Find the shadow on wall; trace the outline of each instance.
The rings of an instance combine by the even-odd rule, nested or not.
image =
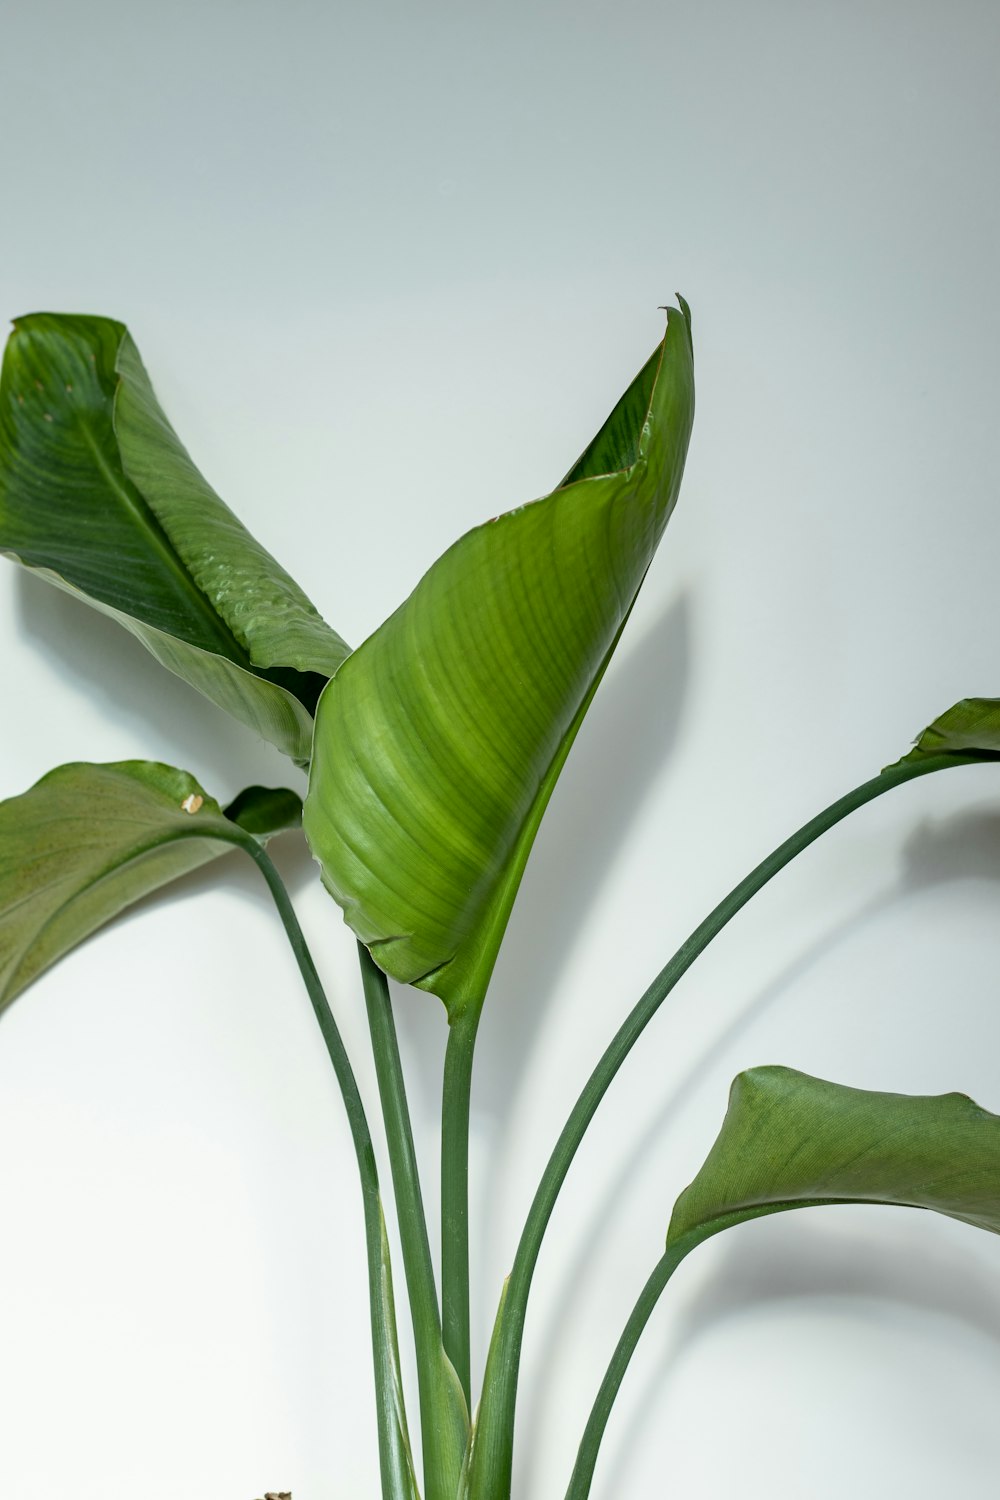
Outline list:
[[[100,705],[102,714],[128,732],[134,724],[152,730],[153,758],[192,771],[223,804],[245,785],[287,786],[304,793],[304,776],[286,758],[165,668],[122,626],[40,578],[19,570],[16,575],[18,609],[22,630],[73,691]],[[101,927],[108,930],[137,918],[148,906],[180,903],[218,887],[222,865],[226,882],[262,911],[272,911],[272,900],[252,863],[236,851],[181,877],[135,902]],[[284,834],[269,846],[273,858],[293,896],[318,875],[303,838]],[[86,746],[74,752],[86,760]]]
[[[484,1010],[475,1068],[472,1118],[507,1118],[539,1028],[539,1020],[577,938],[588,921],[618,851],[658,776],[664,772],[676,739],[689,671],[691,603],[683,594],[662,612],[630,651],[627,635],[584,721],[551,800],[524,875]],[[412,1069],[411,1108],[429,1130],[437,1124],[446,1029],[444,1009],[433,997],[397,986],[395,1012],[404,1054]]]
[[[554,793],[529,860],[485,1006],[475,1068],[472,1129],[487,1121],[487,1151],[492,1155],[493,1123],[509,1116],[540,1024],[539,1020],[576,939],[597,900],[616,853],[670,755],[675,742],[690,664],[690,602],[683,594],[664,610],[629,652],[627,634],[585,720]],[[424,1190],[431,1219],[436,1213],[440,1091],[447,1029],[444,1007],[434,996],[393,984],[394,1010],[417,1139],[436,1143],[423,1162]],[[491,1316],[493,1292],[473,1276],[473,1317]]]
[[[126,730],[142,725],[143,739],[157,746],[154,757],[190,770],[205,782],[208,790],[224,801],[245,785],[256,783],[301,787],[301,778],[290,762],[169,671],[163,668],[124,627],[44,580],[20,570],[16,574],[19,621],[24,633],[72,690],[98,705],[108,720]]]
[[[495,1118],[506,1113],[534,1041],[540,1013],[605,881],[607,871],[670,754],[676,737],[688,674],[690,604],[683,595],[661,613],[637,644],[617,655],[585,721],[550,804],[523,881],[484,1016],[484,1031],[493,1031],[478,1053],[474,1109]],[[303,779],[290,762],[164,668],[124,628],[29,572],[17,573],[19,619],[24,632],[72,690],[97,703],[109,720],[127,730],[140,725],[157,758],[190,770],[223,800],[246,784],[289,785],[304,792]],[[446,1027],[443,1006],[433,997],[394,985],[401,1045],[412,1062],[411,1108],[436,1126]],[[294,896],[316,878],[316,870],[303,840],[289,836],[276,841],[272,852]],[[184,900],[217,883],[218,871],[211,867],[190,874],[136,904],[115,920],[128,921],[148,903]],[[227,858],[227,878],[258,905],[269,903],[256,873],[238,858]]]
[[[937,884],[962,879],[1000,880],[1000,813],[971,809],[935,822],[925,821],[918,826],[903,848],[905,865],[900,895],[925,889]]]
[[[604,1473],[615,1474],[614,1453],[625,1454],[654,1409],[660,1385],[685,1346],[719,1320],[779,1296],[863,1296],[902,1303],[964,1321],[1000,1343],[1000,1303],[994,1283],[977,1274],[973,1256],[965,1275],[955,1275],[961,1251],[949,1247],[947,1275],[936,1248],[907,1237],[904,1255],[886,1248],[883,1235],[856,1257],[799,1214],[767,1220],[768,1234],[753,1236],[737,1230],[743,1243],[720,1242],[721,1263],[669,1339],[671,1353],[651,1378],[626,1433],[615,1436],[600,1464]],[[737,1041],[776,1002],[839,947],[911,895],[949,881],[1000,881],[1000,814],[970,809],[937,822],[921,822],[904,846],[902,876],[894,889],[822,938],[788,964],[692,1062],[686,1076],[638,1140],[623,1155],[624,1169],[600,1200],[591,1204],[586,1230],[577,1237],[577,1251],[563,1278],[560,1295],[545,1314],[545,1328],[535,1327],[532,1337],[543,1350],[556,1348],[555,1329],[580,1312],[574,1300],[577,1287],[587,1284],[610,1227],[616,1223],[650,1152]],[[540,1423],[526,1412],[522,1454],[529,1469],[544,1438]],[[552,1379],[544,1358],[538,1378],[545,1389]],[[669,1215],[669,1201],[664,1208],[664,1235]],[[668,997],[664,1009],[668,1010],[679,997]],[[595,1392],[603,1370],[603,1362],[595,1377]]]
[[[1000,1344],[1000,1287],[976,1255],[964,1253],[959,1238],[946,1245],[926,1235],[918,1242],[914,1234],[915,1210],[856,1204],[849,1209],[830,1206],[774,1216],[757,1235],[749,1224],[729,1231],[718,1243],[718,1262],[712,1275],[681,1317],[672,1341],[680,1347],[706,1326],[740,1314],[759,1304],[805,1297],[878,1299],[958,1320]],[[879,1238],[864,1233],[867,1217],[879,1220]],[[841,1221],[835,1234],[825,1220],[836,1215]],[[895,1220],[894,1231],[888,1234],[885,1221],[891,1215]]]
[[[857,1318],[871,1319],[873,1302],[964,1325],[972,1334],[1000,1345],[1000,1299],[996,1279],[957,1239],[946,1248],[929,1235],[913,1235],[913,1209],[866,1208],[811,1210],[781,1215],[729,1230],[718,1243],[718,1258],[711,1277],[672,1330],[655,1321],[647,1332],[666,1346],[627,1422],[608,1433],[595,1476],[593,1500],[617,1500],[615,1473],[621,1472],[629,1452],[647,1442],[655,1429],[661,1395],[682,1362],[685,1348],[707,1328],[745,1315],[756,1308],[808,1297],[816,1315],[840,1322],[854,1308]],[[840,1214],[842,1222],[835,1237],[819,1219],[827,1214]],[[867,1215],[878,1221],[878,1237],[863,1232]],[[891,1214],[896,1216],[895,1232],[887,1234],[884,1220]],[[773,1399],[780,1406],[781,1390],[774,1390]]]
[[[668,606],[626,656],[613,663],[593,702],[555,790],[528,864],[484,1013],[482,1046],[477,1055],[475,1110],[506,1117],[539,1028],[539,1019],[577,942],[591,919],[619,852],[654,786],[667,769],[678,735],[690,673],[691,602],[684,593]]]

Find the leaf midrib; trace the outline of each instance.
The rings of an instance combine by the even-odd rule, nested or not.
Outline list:
[[[729,1228],[761,1218],[781,1213],[816,1207],[842,1206],[896,1207],[939,1213],[946,1217],[960,1217],[930,1205],[899,1199],[826,1196],[826,1197],[785,1199],[740,1207],[702,1221],[687,1228],[675,1238],[671,1238],[668,1231],[667,1249],[677,1247],[688,1239],[692,1239],[691,1249]]]
[[[147,533],[157,554],[185,596],[192,602],[209,627],[209,634],[218,640],[226,656],[239,665],[251,670],[249,655],[244,651],[191,578],[162,525],[146,501],[127,484],[123,484],[110,463],[86,416],[81,414],[78,418],[78,426],[101,476],[127,514]],[[189,642],[196,645],[205,644],[201,642]]]

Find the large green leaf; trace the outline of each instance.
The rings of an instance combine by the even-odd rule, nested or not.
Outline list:
[[[130,761],[107,764],[71,763],[53,770],[22,795],[0,802],[0,1008],[7,1004],[47,967],[109,919],[146,894],[221,855],[249,835],[260,840],[300,822],[301,800],[292,791],[249,788],[224,812],[188,773],[156,762]]]
[[[1000,699],[970,698],[958,702],[937,718],[920,734],[912,750],[898,764],[915,762],[943,755],[978,756],[985,760],[1000,757]]]
[[[533,839],[557,778],[622,629],[677,497],[693,418],[693,373],[689,313],[670,308],[665,339],[557,491],[470,531],[435,563],[406,602],[344,663],[320,700],[304,826],[328,887],[357,934],[387,973],[440,995],[453,1019],[481,1003]]]
[[[926,1208],[1000,1234],[1000,1117],[983,1110],[965,1095],[913,1096],[859,1090],[823,1081],[784,1067],[765,1067],[744,1072],[734,1082],[722,1131],[699,1173],[677,1201],[668,1230],[667,1248],[694,1244],[727,1227],[763,1215],[819,1204],[868,1202]]]
[[[0,382],[0,550],[116,619],[137,636],[159,661],[298,760],[308,759],[313,710],[321,688],[349,651],[290,577],[250,535],[199,474],[160,408],[134,343],[123,324],[105,318],[36,313],[18,320],[8,342]]]

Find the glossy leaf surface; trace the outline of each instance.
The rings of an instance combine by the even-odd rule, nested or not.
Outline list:
[[[689,314],[671,308],[665,339],[559,489],[467,533],[433,565],[406,602],[342,666],[321,698],[304,827],[329,889],[344,909],[348,922],[386,973],[439,994],[453,1019],[482,1001],[527,857],[551,791],[617,641],[678,495],[693,416],[693,370]]]
[[[105,318],[37,313],[16,321],[6,349],[0,388],[0,550],[121,622],[141,640],[162,663],[295,758],[308,758],[312,711],[322,686],[348,653],[343,640],[327,626],[292,579],[241,525],[198,472],[160,408],[134,343],[123,325]]]
[[[986,760],[1000,757],[1000,699],[972,698],[961,700],[932,722],[920,735],[904,762],[912,762],[943,754],[979,757]]]
[[[234,842],[249,835],[261,840],[299,823],[301,803],[293,792],[252,787],[239,795],[230,818],[188,773],[156,762],[133,761],[107,764],[72,763],[53,770],[22,795],[0,802],[0,1006],[6,1005],[46,968],[104,923],[144,895],[232,849]]]
[[[699,1174],[677,1201],[669,1227],[667,1247],[693,1244],[729,1226],[762,1215],[819,1204],[871,1202],[929,1209],[1000,1234],[1000,1117],[985,1111],[964,1095],[914,1096],[858,1090],[820,1080],[787,1068],[767,1067],[745,1072],[735,1079],[723,1128]]]

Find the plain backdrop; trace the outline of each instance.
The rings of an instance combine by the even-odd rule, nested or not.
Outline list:
[[[352,643],[372,632],[457,534],[557,483],[662,334],[661,305],[679,288],[693,304],[699,406],[683,498],[548,813],[523,884],[481,1028],[473,1119],[474,1363],[480,1370],[497,1297],[543,1158],[603,1043],[679,940],[747,869],[817,809],[901,754],[926,722],[961,696],[999,691],[997,8],[987,0],[507,4],[133,3],[5,2],[0,63],[0,289],[6,316],[42,308],[106,313],[129,322],[169,414],[204,473]],[[297,1500],[375,1500],[377,1488],[359,1197],[343,1111],[289,953],[256,875],[233,857],[122,918],[37,984],[0,1021],[0,1494],[28,1500],[242,1500],[289,1488]],[[756,899],[675,992],[607,1098],[567,1184],[537,1273],[517,1430],[516,1500],[561,1496],[586,1414],[623,1321],[661,1248],[671,1205],[713,1141],[737,1070],[776,1061],[857,1086],[926,1092],[960,1089],[1000,1110],[997,907],[1000,890],[1000,780],[991,766],[912,784],[847,821]],[[989,1493],[994,1483],[1000,1372],[1000,1244],[968,1227],[912,1211],[855,1208],[782,1216],[733,1231],[688,1261],[657,1311],[621,1391],[594,1486],[596,1499],[831,1500]],[[4,564],[0,795],[14,795],[58,762],[150,757],[185,766],[222,798],[251,781],[302,783],[281,758],[161,670],[116,626]],[[354,945],[296,839],[276,847],[374,1112]],[[430,1212],[445,1014],[430,995],[395,992]]]

